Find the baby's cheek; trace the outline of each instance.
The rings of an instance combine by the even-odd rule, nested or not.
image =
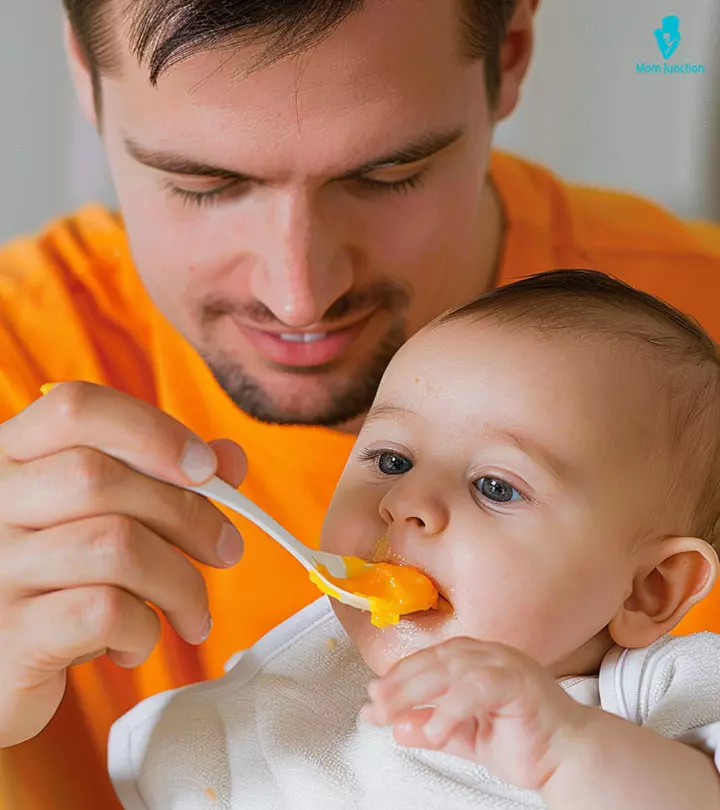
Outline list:
[[[385,525],[379,516],[377,500],[368,500],[367,494],[357,488],[341,484],[334,495],[324,521],[321,534],[321,550],[348,556],[356,556],[366,559],[372,555],[373,546],[379,536],[384,533]]]
[[[323,551],[339,554],[345,556],[352,556],[354,547],[358,541],[358,531],[357,524],[349,512],[332,506],[327,514],[322,527],[320,542],[320,546]]]

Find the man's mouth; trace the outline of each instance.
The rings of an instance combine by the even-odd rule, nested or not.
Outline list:
[[[282,331],[262,329],[250,326],[236,319],[234,321],[243,336],[266,360],[279,365],[305,368],[324,365],[337,359],[351,347],[359,337],[372,318],[373,312],[343,327],[327,331],[311,330]]]
[[[325,340],[329,334],[328,332],[317,332],[315,333],[281,333],[277,336],[284,341],[294,343],[311,343]]]

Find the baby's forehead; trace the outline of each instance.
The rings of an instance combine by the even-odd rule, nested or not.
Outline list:
[[[610,463],[617,463],[625,448],[636,448],[639,456],[658,453],[658,446],[667,435],[672,389],[634,346],[590,337],[586,340],[558,333],[544,334],[536,330],[489,322],[453,322],[423,330],[410,340],[391,363],[378,393],[378,401],[390,408],[407,409],[434,427],[436,436],[510,425],[555,445],[565,445],[566,455],[601,456]]]
[[[617,345],[601,336],[571,334],[544,330],[535,326],[514,322],[507,323],[490,318],[480,320],[465,319],[426,327],[411,338],[398,353],[388,368],[388,377],[414,377],[416,371],[423,370],[440,378],[446,378],[449,384],[460,375],[486,375],[494,371],[504,375],[522,366],[526,370],[544,363],[560,376],[566,375],[576,382],[578,375],[578,367],[574,360],[582,358],[582,368],[586,368],[588,362],[592,362],[596,374],[601,371],[613,375],[638,362],[638,352],[633,344]],[[638,365],[646,366],[642,359]]]

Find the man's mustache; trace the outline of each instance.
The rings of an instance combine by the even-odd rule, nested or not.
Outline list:
[[[365,288],[349,291],[331,305],[321,319],[321,323],[330,324],[344,320],[356,313],[381,310],[388,311],[401,311],[408,308],[413,294],[410,287],[395,281],[381,281]],[[203,320],[207,322],[222,316],[231,315],[259,324],[278,324],[278,318],[260,301],[237,303],[225,298],[214,297],[206,299],[201,306]]]

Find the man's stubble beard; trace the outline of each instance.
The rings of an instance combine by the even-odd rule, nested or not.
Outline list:
[[[295,405],[281,403],[263,388],[261,383],[245,371],[241,364],[224,359],[220,356],[211,357],[203,353],[203,358],[218,383],[239,409],[258,421],[271,424],[336,427],[352,421],[365,414],[371,406],[383,375],[392,358],[407,340],[407,332],[404,319],[398,319],[389,329],[369,360],[356,368],[344,382],[333,382],[332,363],[326,371],[315,369],[287,369],[286,373],[301,377],[310,375],[327,374],[328,384],[322,399],[330,399],[318,407],[308,406],[301,408]]]

